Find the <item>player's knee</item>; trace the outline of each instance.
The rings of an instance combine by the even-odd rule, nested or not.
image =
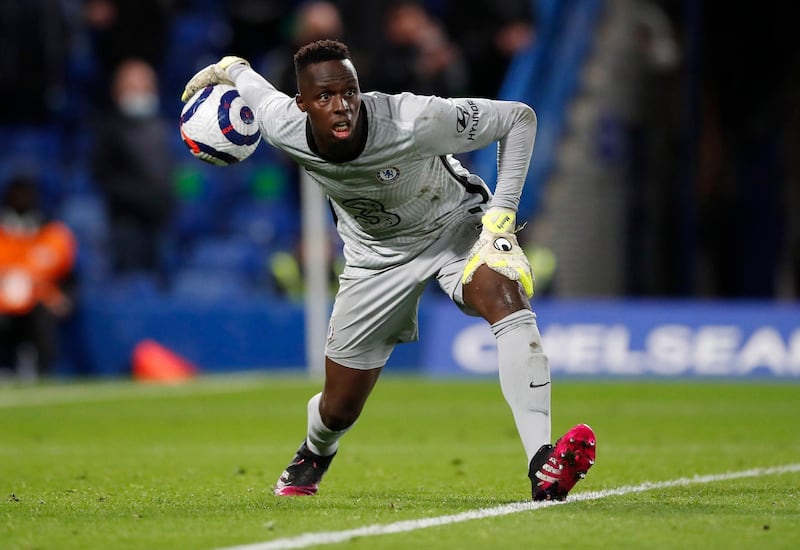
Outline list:
[[[472,282],[464,286],[464,300],[466,305],[473,309],[491,324],[515,312],[522,310],[530,310],[530,302],[518,281],[512,280],[481,265]]]

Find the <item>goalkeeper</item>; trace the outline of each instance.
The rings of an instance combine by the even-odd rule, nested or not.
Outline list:
[[[227,57],[197,73],[185,87],[184,102],[206,85],[223,82],[232,83],[254,111],[266,142],[290,155],[310,176],[328,197],[344,247],[345,266],[341,275],[328,330],[323,389],[308,401],[308,429],[304,442],[273,488],[276,495],[315,495],[345,433],[354,425],[395,345],[418,339],[417,309],[426,282],[435,278],[446,294],[467,314],[481,316],[489,323],[497,339],[500,384],[515,421],[526,455],[526,463],[534,500],[563,499],[594,462],[594,433],[581,423],[551,446],[551,403],[549,367],[529,299],[534,293],[534,275],[516,240],[516,212],[531,157],[537,126],[534,110],[520,102],[362,92],[347,46],[327,39],[303,46],[293,55],[299,93],[293,98],[279,91],[239,57]],[[498,175],[494,195],[481,178],[467,170],[452,156],[481,148],[498,143]]]

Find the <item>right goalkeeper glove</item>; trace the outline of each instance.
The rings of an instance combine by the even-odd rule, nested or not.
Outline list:
[[[529,298],[533,295],[535,280],[531,267],[526,255],[519,246],[515,234],[516,215],[513,211],[499,208],[490,208],[481,219],[483,228],[478,240],[470,252],[462,277],[462,283],[467,284],[471,281],[474,273],[480,265],[485,264],[490,268],[508,278],[519,282]]]
[[[240,57],[234,56],[225,56],[218,62],[202,69],[193,76],[186,85],[181,97],[182,102],[188,101],[197,91],[209,86],[217,84],[226,84],[233,85],[233,81],[228,76],[226,69],[231,66],[238,63],[244,64],[249,67],[250,65],[248,61]]]

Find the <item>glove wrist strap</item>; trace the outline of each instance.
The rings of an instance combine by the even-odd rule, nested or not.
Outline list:
[[[516,214],[514,211],[498,208],[490,208],[481,218],[483,227],[491,233],[514,233],[516,226]]]

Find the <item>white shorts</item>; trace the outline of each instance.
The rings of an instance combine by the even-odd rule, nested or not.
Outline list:
[[[365,370],[383,367],[397,343],[411,342],[418,340],[418,306],[427,282],[436,277],[441,288],[462,310],[471,315],[477,314],[464,307],[461,278],[468,254],[479,235],[479,217],[475,223],[467,222],[445,233],[431,246],[409,262],[388,269],[376,270],[346,267],[339,279],[339,286],[330,320],[325,355],[343,366]]]

